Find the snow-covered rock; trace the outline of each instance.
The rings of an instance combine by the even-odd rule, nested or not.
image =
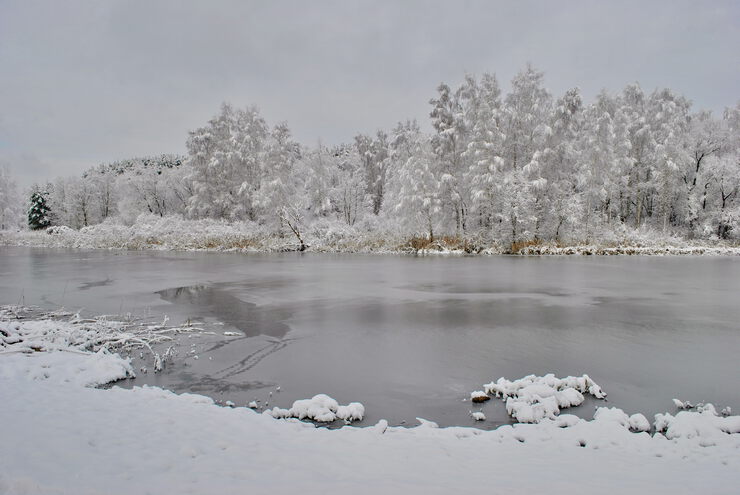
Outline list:
[[[695,408],[693,407],[695,406],[688,401],[682,401],[678,399],[674,398],[675,399],[672,399],[673,404],[679,409],[690,409]]]
[[[470,398],[473,403],[481,403],[490,400],[490,397],[486,392],[482,391],[475,391],[471,393]]]
[[[650,423],[644,415],[640,413],[636,413],[629,417],[629,427],[631,431],[638,432],[645,432],[649,431],[651,427]]]

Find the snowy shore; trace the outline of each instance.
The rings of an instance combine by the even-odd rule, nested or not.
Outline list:
[[[134,374],[129,360],[94,343],[107,335],[87,320],[15,318],[7,309],[0,314],[0,383],[2,438],[0,447],[0,493],[16,494],[175,493],[329,493],[446,493],[484,488],[493,493],[579,493],[588,492],[643,493],[736,493],[740,475],[740,416],[723,417],[710,407],[656,415],[651,434],[635,427],[627,414],[615,408],[599,408],[591,422],[566,414],[549,414],[535,424],[517,424],[487,431],[464,427],[440,428],[426,420],[414,428],[391,427],[383,420],[373,427],[330,430],[292,419],[278,420],[245,407],[219,407],[210,398],[191,394],[177,394],[155,387],[97,389],[92,387]],[[502,379],[485,387],[490,394],[527,399],[544,386],[563,392],[573,386],[600,396],[600,388],[586,377],[561,379],[545,376],[512,381]],[[102,341],[120,340],[117,329]],[[84,339],[92,327],[98,331],[94,339]],[[128,328],[124,342],[131,342],[135,333]]]
[[[310,252],[341,253],[494,255],[507,254],[530,255],[704,255],[718,256],[740,255],[740,245],[729,241],[707,240],[686,240],[676,237],[659,235],[651,231],[627,231],[620,237],[611,237],[589,242],[575,242],[562,244],[522,242],[512,246],[476,238],[443,237],[433,242],[395,232],[381,234],[343,225],[337,222],[315,223],[302,234]],[[42,231],[0,231],[0,246],[17,246],[63,248],[141,250],[192,251],[278,252],[297,250],[298,244],[293,234],[281,236],[253,223],[209,220],[188,220],[177,217],[142,216],[131,226],[114,223],[104,223],[76,230],[66,227],[55,227]]]

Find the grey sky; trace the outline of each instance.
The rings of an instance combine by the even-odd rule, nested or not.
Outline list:
[[[668,86],[692,99],[696,107],[719,111],[740,99],[740,1],[666,1],[656,2],[398,1],[206,2],[184,1],[0,1],[0,157],[23,184],[78,172],[100,162],[163,152],[184,152],[187,130],[203,125],[226,100],[238,105],[256,104],[270,124],[286,119],[298,140],[312,145],[321,137],[327,144],[350,140],[356,133],[391,127],[405,117],[426,121],[429,100],[441,80],[456,85],[466,73],[495,72],[504,85],[529,61],[546,73],[546,86],[557,95],[577,85],[589,100],[602,88],[615,91],[637,80],[645,90]]]

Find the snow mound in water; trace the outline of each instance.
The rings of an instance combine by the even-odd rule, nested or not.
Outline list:
[[[479,421],[485,421],[486,419],[485,413],[478,411],[474,412],[471,412],[471,416],[474,420]]]
[[[319,422],[332,422],[336,420],[344,420],[349,422],[362,420],[365,413],[365,408],[361,403],[353,402],[347,405],[339,405],[337,401],[330,397],[324,394],[319,394],[310,399],[296,400],[290,409],[283,409],[276,407],[264,413],[278,419],[295,418],[302,420],[307,419]]]
[[[604,399],[606,395],[598,384],[593,381],[588,375],[577,377],[570,376],[563,378],[557,378],[552,373],[543,376],[531,375],[512,381],[502,377],[496,381],[484,385],[484,393],[505,399],[507,413],[521,423],[537,423],[546,418],[551,419],[555,418],[562,409],[580,405],[585,399],[583,394],[589,394],[599,399]]]
[[[694,411],[682,410],[674,416],[669,413],[656,414],[654,424],[656,433],[662,433],[668,440],[683,439],[694,439],[700,447],[716,446],[725,440],[728,434],[740,434],[740,416],[720,416],[712,404],[705,404]]]

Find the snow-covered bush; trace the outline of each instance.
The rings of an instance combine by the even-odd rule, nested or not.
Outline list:
[[[103,317],[84,318],[79,315],[61,310],[55,311],[43,311],[37,308],[17,306],[0,306],[0,349],[5,353],[31,353],[59,351],[101,355],[116,352],[130,353],[135,350],[145,350],[152,360],[153,370],[157,372],[162,370],[166,362],[174,356],[174,348],[170,346],[161,352],[154,347],[174,341],[174,336],[180,333],[198,331],[199,329],[189,326],[167,326],[164,321],[160,324]],[[121,378],[135,375],[129,367]]]
[[[604,399],[606,395],[598,384],[593,381],[588,375],[577,377],[556,378],[552,373],[542,376],[530,375],[520,379],[512,381],[502,377],[496,381],[484,385],[484,393],[500,398],[505,400],[507,413],[518,421],[524,423],[536,423],[546,418],[551,419],[558,415],[561,409],[577,406],[581,404],[585,399],[583,394],[589,394],[598,399]],[[481,401],[481,392],[474,392],[472,396],[473,400]]]
[[[365,408],[361,403],[353,402],[346,405],[339,405],[337,401],[327,395],[319,394],[310,399],[298,400],[294,402],[291,408],[287,409],[283,409],[276,407],[266,410],[264,413],[278,419],[291,418],[296,418],[300,420],[308,419],[314,421],[322,423],[327,423],[339,420],[343,420],[347,422],[360,421],[364,418]]]

